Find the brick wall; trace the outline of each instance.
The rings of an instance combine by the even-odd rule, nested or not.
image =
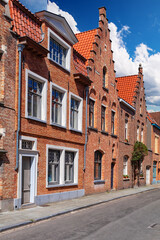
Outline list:
[[[0,34],[1,32],[0,39],[0,48],[4,50],[4,52],[0,60],[0,120],[0,124],[2,133],[1,142],[3,138],[3,144],[1,144],[1,149],[7,150],[7,154],[0,155],[0,195],[1,199],[6,200],[13,199],[16,195],[16,173],[14,169],[15,167],[15,107],[15,90],[14,92],[15,87],[16,49],[16,40],[12,35],[9,30],[11,25],[10,24],[10,19],[4,16],[5,10],[5,5],[1,0],[0,5]],[[3,204],[1,204],[1,205],[3,209]]]

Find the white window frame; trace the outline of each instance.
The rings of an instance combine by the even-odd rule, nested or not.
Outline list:
[[[26,70],[25,74],[26,84],[26,96],[25,113],[25,117],[31,119],[42,122],[46,123],[47,121],[47,79],[46,79],[35,73],[27,69]],[[28,115],[28,79],[29,77],[33,78],[33,79],[42,83],[43,85],[42,90],[42,94],[41,111],[41,119],[31,116]]]
[[[125,139],[128,140],[128,117],[125,116]]]
[[[80,97],[76,95],[71,92],[69,94],[69,129],[75,131],[82,132],[82,128],[83,116],[82,118],[83,114],[83,99]],[[71,103],[71,98],[73,98],[77,101],[79,101],[78,114],[78,129],[72,128],[70,125],[70,121],[71,115],[70,117]]]
[[[90,126],[88,127],[95,128],[95,106],[96,100],[94,98],[90,97],[89,98],[89,104],[91,99],[94,103],[94,107],[93,118],[94,118],[93,121],[94,125],[93,123],[94,126],[92,126],[88,125]],[[89,113],[90,115],[90,111],[89,109]],[[90,108],[90,105],[89,106]],[[90,116],[89,115],[89,117],[90,117]],[[89,120],[90,122],[90,119]]]
[[[30,137],[26,136],[20,136],[19,145],[19,149],[23,149],[22,147],[22,140],[31,141],[33,142],[32,148],[33,149],[29,151],[37,151],[37,138]],[[25,149],[24,150],[28,151],[28,149]]]
[[[67,118],[66,119],[67,111],[67,90],[61,87],[56,84],[52,83],[50,83],[50,124],[53,125],[66,128],[66,120]],[[61,124],[55,123],[52,122],[52,89],[54,89],[62,93],[63,94],[62,103],[62,119]]]
[[[70,63],[71,59],[70,61],[71,55],[71,46],[69,45],[61,38],[54,32],[49,28],[48,29],[48,50],[50,50],[50,38],[52,38],[56,41],[62,46],[66,49],[66,66],[64,67],[60,64],[55,61],[51,58],[50,57],[50,53],[48,53],[48,59],[49,59],[63,68],[70,72]]]
[[[143,144],[143,128],[141,128],[141,141]]]
[[[128,175],[128,158],[129,157],[125,156],[123,158],[123,175]],[[125,165],[125,170],[124,168]]]
[[[101,128],[102,131],[107,131],[106,130],[106,106],[107,105],[101,104],[101,110],[103,106],[105,109],[105,129],[103,130],[102,129],[102,125]],[[101,119],[102,121],[102,117],[101,115]]]
[[[46,188],[61,187],[65,186],[69,186],[78,185],[78,168],[79,154],[79,150],[74,148],[62,147],[64,146],[48,145],[47,143],[46,148]],[[62,153],[60,155],[59,172],[59,183],[55,185],[56,184],[50,185],[48,183],[48,150],[50,149],[54,150],[58,150]],[[65,180],[65,151],[73,152],[75,153],[74,160],[74,181],[71,183],[66,183]]]

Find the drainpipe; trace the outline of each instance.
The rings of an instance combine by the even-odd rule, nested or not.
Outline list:
[[[45,34],[44,33],[42,29],[42,25],[41,27],[41,33],[42,39],[37,43],[42,43],[44,39]]]
[[[86,154],[87,140],[87,124],[88,120],[87,122],[88,112],[87,110],[88,106],[88,97],[89,87],[86,87],[86,114],[85,129],[85,138],[84,153],[84,166],[83,170],[85,173],[86,165]]]
[[[16,165],[15,170],[17,171],[19,167],[19,139],[20,123],[21,107],[21,82],[22,66],[21,64],[22,60],[22,53],[25,46],[21,44],[18,45],[19,61],[19,80],[18,95],[18,122],[17,131],[16,146]]]

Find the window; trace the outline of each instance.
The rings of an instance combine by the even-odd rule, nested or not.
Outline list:
[[[108,76],[106,67],[103,67],[103,87],[105,88],[108,83]]]
[[[49,29],[48,30],[48,36],[49,41],[48,44],[48,48],[50,52],[48,55],[48,58],[56,63],[67,70],[70,71],[70,63],[71,47],[62,39],[55,33]]]
[[[50,39],[50,58],[54,60],[57,63],[61,65],[65,68],[66,66],[66,49],[59,44],[58,42],[51,38]]]
[[[141,130],[141,141],[143,144],[143,127]]]
[[[159,143],[159,138],[156,134],[155,139],[155,153],[158,153],[159,152],[158,141]]]
[[[46,107],[47,101],[47,80],[36,74],[27,69],[26,72],[26,116],[27,118],[31,118],[40,121],[45,121],[46,123],[46,115],[47,105]]]
[[[66,150],[65,155],[65,182],[72,183],[74,180],[74,153],[72,152],[67,152]]]
[[[46,174],[47,172],[46,183],[47,187],[56,187],[63,186],[69,184],[78,184],[78,160],[79,150],[77,149],[72,148],[68,148],[61,146],[59,146],[47,145],[47,161]]]
[[[139,126],[137,126],[137,141],[139,141]]]
[[[30,150],[37,151],[37,139],[35,138],[30,137],[26,136],[20,136],[19,143],[19,150],[27,151]]]
[[[125,139],[128,140],[128,118],[129,117],[125,116]]]
[[[113,111],[111,111],[111,133],[114,134],[115,130],[115,112]]]
[[[41,119],[41,109],[42,93],[42,83],[37,81],[30,77],[28,79],[28,116],[29,116]]]
[[[104,131],[105,131],[105,112],[106,108],[103,106],[101,106],[101,130]]]
[[[22,140],[22,149],[24,149],[29,150],[27,149],[32,150],[33,144],[33,142],[28,140]]]
[[[128,157],[126,156],[124,156],[123,163],[123,175],[126,175],[124,176],[128,175]]]
[[[70,129],[80,131],[82,131],[82,113],[83,99],[71,93],[70,94]]]
[[[101,171],[102,157],[102,153],[100,151],[96,151],[94,157],[94,179],[97,180],[101,180]]]
[[[89,126],[94,128],[94,107],[95,101],[91,99],[89,99]]]
[[[48,156],[48,184],[50,185],[54,184],[58,184],[59,182],[59,169],[60,155],[60,151],[56,150],[49,149]]]
[[[67,98],[67,91],[64,89],[55,84],[51,83],[51,124],[66,127],[66,120]]]

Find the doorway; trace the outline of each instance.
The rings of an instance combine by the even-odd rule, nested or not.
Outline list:
[[[32,158],[30,157],[24,157],[23,155],[22,162],[22,204],[25,204],[30,203],[31,189],[31,166]]]
[[[113,189],[114,181],[114,165],[116,164],[112,163],[111,164],[111,189]]]
[[[149,185],[150,183],[150,166],[147,166],[146,169],[146,185]]]
[[[153,184],[157,183],[156,178],[156,174],[157,166],[157,162],[155,160],[153,163],[153,183],[152,181]]]

